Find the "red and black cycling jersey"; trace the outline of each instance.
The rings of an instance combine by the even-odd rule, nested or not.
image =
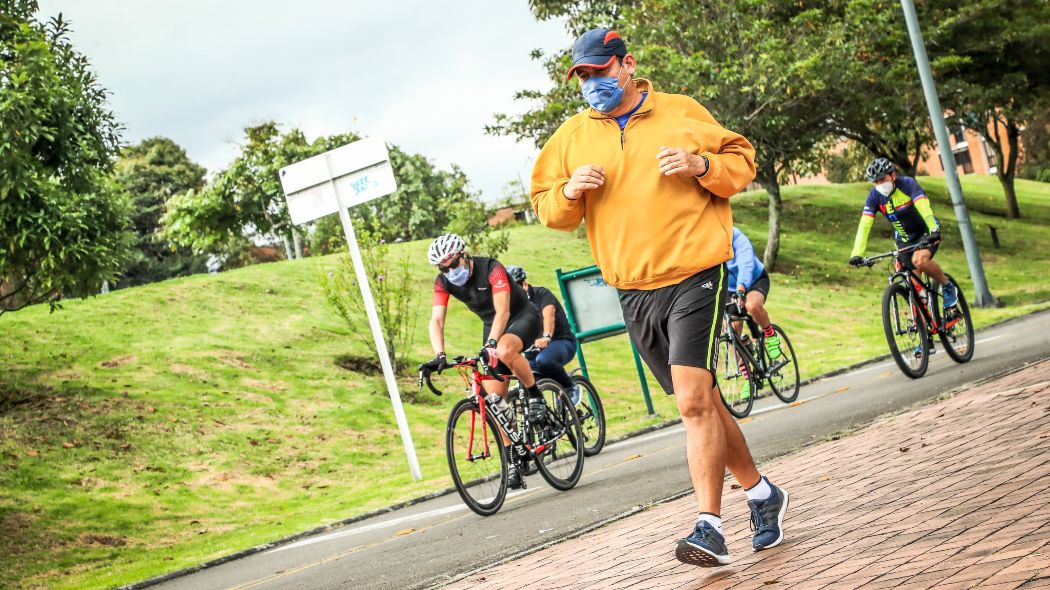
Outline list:
[[[505,268],[498,260],[477,256],[468,259],[473,261],[473,267],[470,277],[463,286],[457,286],[450,283],[444,275],[439,273],[435,280],[433,306],[447,306],[450,295],[461,301],[488,326],[493,321],[496,311],[493,304],[493,293],[510,292],[510,313],[512,317],[531,304],[523,288],[509,279]]]

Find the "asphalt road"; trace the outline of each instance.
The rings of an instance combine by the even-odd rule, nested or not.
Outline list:
[[[588,459],[584,475],[576,489],[557,493],[537,475],[527,478],[528,488],[511,494],[499,514],[484,519],[468,511],[455,493],[168,581],[155,587],[167,590],[254,589],[262,590],[358,588],[397,589],[435,587],[465,573],[560,539],[648,504],[672,497],[691,489],[685,465],[684,433],[680,424],[608,446],[600,455]],[[1050,356],[1050,312],[1044,312],[977,333],[975,357],[969,364],[957,365],[940,350],[932,357],[928,374],[918,381],[906,378],[890,359],[804,386],[796,404],[787,407],[774,398],[757,400],[752,415],[741,425],[754,455],[759,462],[869,422],[881,415],[902,409],[958,387]],[[693,524],[683,522],[680,529],[668,530],[668,547]]]

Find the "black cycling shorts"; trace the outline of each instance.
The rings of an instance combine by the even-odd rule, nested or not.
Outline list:
[[[513,334],[522,340],[523,350],[532,346],[542,335],[542,325],[539,312],[532,303],[527,303],[514,315],[509,318],[504,334]],[[484,345],[488,339],[492,328],[491,324],[483,324],[482,344]]]
[[[916,270],[912,262],[912,256],[918,250],[914,250],[900,257],[902,269],[909,271]],[[931,260],[935,255],[939,247],[940,241],[926,248],[931,252]],[[898,248],[908,247],[916,244],[919,242],[915,241],[913,242],[899,243]]]
[[[765,299],[768,299],[768,295],[771,287],[771,281],[768,272],[764,269],[762,274],[754,281],[747,291],[749,293],[753,291],[761,293]]]
[[[721,329],[723,311],[727,300],[725,267],[721,264],[700,272],[675,285],[649,290],[619,290],[619,297],[627,330],[639,353],[667,394],[674,394],[670,365],[695,367],[713,370],[716,339]]]

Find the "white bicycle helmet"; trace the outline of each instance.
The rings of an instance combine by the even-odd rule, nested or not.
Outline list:
[[[458,235],[451,233],[446,233],[433,241],[429,247],[428,252],[428,259],[430,264],[435,266],[447,261],[457,254],[464,252],[466,245],[463,239]]]

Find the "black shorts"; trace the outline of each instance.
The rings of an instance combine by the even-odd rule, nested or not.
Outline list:
[[[911,271],[916,269],[912,263],[912,257],[917,250],[914,250],[900,257],[902,269]],[[926,248],[930,251],[931,260],[939,248],[940,241]],[[918,240],[914,241],[901,243],[897,244],[898,248],[908,247],[917,244]]]
[[[513,334],[522,340],[523,350],[532,346],[542,335],[542,325],[539,312],[532,303],[527,303],[523,308],[509,318],[504,334]],[[482,345],[487,341],[491,332],[492,325],[487,323],[483,325]]]
[[[639,353],[667,394],[674,394],[670,366],[677,365],[702,368],[712,370],[716,340],[721,328],[723,310],[727,299],[725,266],[719,265],[700,272],[675,285],[649,290],[619,290],[619,297],[627,330]]]
[[[747,291],[749,293],[754,291],[762,294],[767,300],[771,285],[770,276],[766,270],[763,270],[763,273],[755,280]]]

